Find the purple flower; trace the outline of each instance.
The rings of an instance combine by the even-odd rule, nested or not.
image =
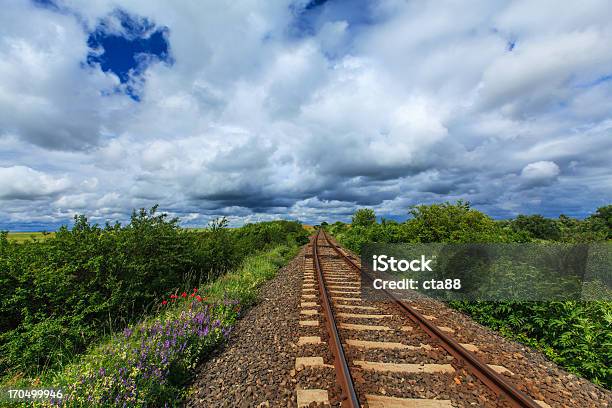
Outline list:
[[[196,323],[201,325],[204,322],[205,314],[201,312],[195,316],[194,320]]]
[[[202,330],[198,330],[198,336],[200,337],[208,335],[209,331],[209,327],[207,326]]]
[[[133,331],[132,329],[126,327],[123,332],[124,336],[127,338],[128,338],[132,335]]]

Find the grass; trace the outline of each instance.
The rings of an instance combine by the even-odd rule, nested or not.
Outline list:
[[[297,248],[293,248],[285,245],[281,245],[268,252],[246,258],[241,267],[237,270],[224,275],[212,283],[204,287],[204,290],[211,299],[217,300],[221,300],[222,298],[237,299],[244,308],[253,305],[257,299],[257,293],[256,289],[264,282],[275,276],[277,269],[285,264],[297,254]]]
[[[121,332],[105,338],[71,363],[56,371],[46,372],[35,378],[16,376],[1,382],[0,388],[62,388],[65,396],[62,406],[76,407],[85,406],[127,406],[134,407],[157,406],[179,406],[189,391],[185,386],[193,373],[194,368],[225,340],[243,309],[257,302],[258,287],[274,276],[279,267],[287,263],[297,252],[298,248],[281,245],[270,250],[246,258],[239,268],[198,289],[164,299],[167,303],[162,305],[162,299],[155,312]],[[45,401],[34,406],[56,406]],[[13,406],[32,406],[24,403]],[[201,296],[203,301],[198,301],[197,296]]]

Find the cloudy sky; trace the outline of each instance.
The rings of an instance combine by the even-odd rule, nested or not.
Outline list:
[[[463,199],[498,219],[522,213],[583,216],[612,200],[612,1],[459,1],[237,0],[224,3],[216,1],[88,0],[7,0],[0,14],[0,229],[52,229],[82,212],[97,222],[125,219],[132,209],[159,203],[161,209],[182,218],[184,225],[202,225],[217,215],[229,215],[233,224],[282,217],[312,222],[348,219],[356,207],[373,207],[379,215],[404,217],[410,204]]]

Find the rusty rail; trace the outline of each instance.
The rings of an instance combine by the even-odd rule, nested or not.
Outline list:
[[[336,379],[342,390],[342,395],[340,396],[342,407],[349,408],[359,408],[360,404],[355,390],[352,378],[340,339],[330,302],[324,282],[323,271],[319,260],[318,247],[318,240],[321,229],[313,239],[313,259],[314,267],[318,277],[318,284],[322,302],[322,306],[324,313],[331,351],[334,355],[334,366],[336,374]]]
[[[445,334],[439,329],[428,321],[417,311],[404,302],[400,301],[391,293],[385,289],[381,289],[406,313],[408,317],[420,327],[433,339],[437,342],[454,357],[465,364],[470,372],[478,378],[499,397],[504,398],[512,407],[529,408],[542,408],[536,401],[517,389],[509,383],[500,375],[453,339]],[[361,275],[371,281],[371,277],[362,271],[360,267],[333,243],[329,239],[325,231],[322,232],[326,242],[334,249],[334,251],[339,255],[350,265],[361,273]]]

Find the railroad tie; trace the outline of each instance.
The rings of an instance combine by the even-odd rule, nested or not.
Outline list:
[[[379,310],[375,307],[368,306],[352,305],[336,304],[337,309],[338,308],[351,309],[356,310],[354,309],[361,310],[367,310],[374,311]]]
[[[489,367],[495,371],[500,374],[514,375],[514,373],[505,367],[500,365],[487,364]]]
[[[346,297],[334,296],[333,295],[332,300],[337,301],[362,301],[362,299],[360,298]]]
[[[366,399],[370,408],[452,408],[451,400],[418,399],[408,398],[401,398],[366,394]]]
[[[328,291],[333,294],[346,295],[359,295],[362,294],[358,291],[347,291],[333,290]]]
[[[450,333],[454,333],[455,331],[455,330],[449,327],[443,326],[438,326],[438,330],[439,329],[444,332]]]
[[[322,357],[296,357],[295,364],[295,369],[298,370],[306,368],[334,368],[334,366],[329,364],[325,364]]]
[[[381,319],[388,318],[392,317],[392,315],[386,314],[363,314],[351,313],[339,312],[337,315],[341,317],[348,318],[352,318],[373,319]]]
[[[312,403],[323,404],[328,405],[329,403],[328,391],[320,389],[297,389],[296,394],[297,404],[298,408],[302,408],[307,407]]]
[[[317,344],[319,344],[323,343],[320,337],[321,336],[303,336],[298,339],[298,341],[297,345]]]
[[[471,352],[475,352],[479,351],[479,348],[476,346],[472,344],[465,343],[461,343],[459,344],[467,350]]]
[[[350,330],[363,331],[369,330],[374,331],[392,331],[391,327],[376,325],[365,325],[355,324],[343,323],[339,323],[338,327],[342,329]]]
[[[421,343],[420,346],[405,345],[405,344],[397,342],[366,341],[362,340],[349,339],[345,341],[347,345],[355,348],[364,349],[368,349],[395,350],[399,349],[410,350],[417,350],[421,349],[428,350],[432,350],[432,347]]]
[[[373,362],[360,360],[356,360],[352,362],[364,370],[368,370],[380,372],[411,373],[454,373],[455,371],[454,367],[449,364],[425,364],[403,363],[395,363]]]

